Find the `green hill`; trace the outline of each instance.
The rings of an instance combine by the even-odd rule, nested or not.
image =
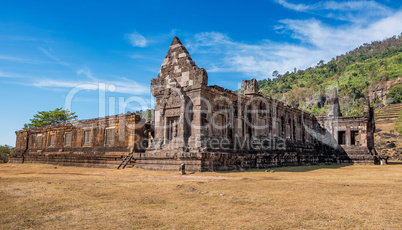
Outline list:
[[[363,113],[364,99],[367,96],[371,86],[375,84],[388,81],[402,76],[402,34],[382,41],[376,41],[369,44],[365,44],[343,55],[338,56],[327,63],[323,61],[319,61],[315,67],[311,67],[305,70],[295,70],[291,73],[278,74],[275,70],[273,74],[274,79],[266,79],[258,81],[260,91],[264,94],[283,101],[288,104],[301,108],[315,114],[327,113],[327,98],[333,88],[337,86],[342,113],[349,116],[360,115]]]

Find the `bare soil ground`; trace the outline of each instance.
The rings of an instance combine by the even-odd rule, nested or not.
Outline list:
[[[35,164],[0,164],[0,229],[155,229],[339,229],[401,229],[402,217],[402,164],[394,162],[392,165],[380,166],[337,165],[275,168],[275,172],[266,172],[259,170],[240,172],[225,172],[189,173],[183,176],[176,172],[165,172],[149,171],[133,168],[123,170],[92,168],[69,167]]]

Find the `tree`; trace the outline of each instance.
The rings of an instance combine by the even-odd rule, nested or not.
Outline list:
[[[323,66],[324,64],[324,60],[320,60],[317,64],[317,67]]]
[[[4,163],[8,162],[8,155],[16,148],[6,145],[0,145],[0,163]]]
[[[393,99],[393,103],[402,103],[402,84],[398,84],[390,88],[389,92],[386,96],[387,100],[389,98],[391,98]]]
[[[48,125],[62,123],[78,119],[74,112],[70,112],[69,110],[64,110],[61,108],[56,108],[55,110],[45,111],[38,111],[38,113],[33,116],[34,118],[29,121],[32,122],[28,124],[24,124],[24,130],[29,128],[40,127]]]
[[[279,73],[277,70],[274,70],[272,74],[273,77],[277,77]]]
[[[334,59],[332,60],[331,61],[327,63],[328,70],[333,74],[337,72],[337,64],[336,64]]]
[[[137,115],[140,115],[141,118],[146,120],[147,121],[154,121],[154,116],[155,110],[153,109],[146,109],[145,111],[141,110],[136,112]]]

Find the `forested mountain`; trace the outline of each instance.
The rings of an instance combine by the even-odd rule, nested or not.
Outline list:
[[[334,87],[338,87],[338,92],[342,113],[349,116],[358,115],[362,114],[364,105],[363,100],[367,96],[371,86],[375,84],[388,81],[402,76],[402,34],[382,41],[376,41],[369,44],[365,44],[345,54],[338,56],[327,63],[323,61],[319,61],[315,67],[311,67],[305,70],[301,70],[280,74],[276,71],[273,72],[273,79],[266,79],[258,81],[260,91],[264,94],[283,101],[288,104],[318,114],[327,112],[327,100]]]

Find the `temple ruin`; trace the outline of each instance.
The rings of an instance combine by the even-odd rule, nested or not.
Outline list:
[[[180,164],[185,163],[187,171],[239,170],[254,168],[265,168],[277,166],[288,166],[341,163],[378,164],[380,159],[374,148],[374,136],[375,126],[373,109],[367,100],[363,116],[343,117],[340,111],[336,88],[331,96],[328,115],[314,115],[300,109],[292,107],[260,93],[256,79],[242,81],[241,92],[235,92],[215,85],[209,87],[207,71],[197,66],[179,39],[175,37],[163,62],[157,78],[151,80],[151,93],[156,98],[155,113],[155,120],[152,126],[141,120],[138,115],[133,114],[53,125],[16,132],[17,137],[16,150],[10,158],[10,162],[35,162],[100,166],[117,166],[124,157],[131,154],[131,162],[137,167],[152,170],[178,170]]]
[[[144,135],[149,127],[141,120],[139,115],[130,113],[102,118],[76,121],[17,131],[16,149],[9,158],[9,162],[14,163],[46,163],[70,166],[105,167],[117,167],[122,160],[124,156],[135,151],[145,151],[146,144],[142,145],[142,141],[145,140]]]

